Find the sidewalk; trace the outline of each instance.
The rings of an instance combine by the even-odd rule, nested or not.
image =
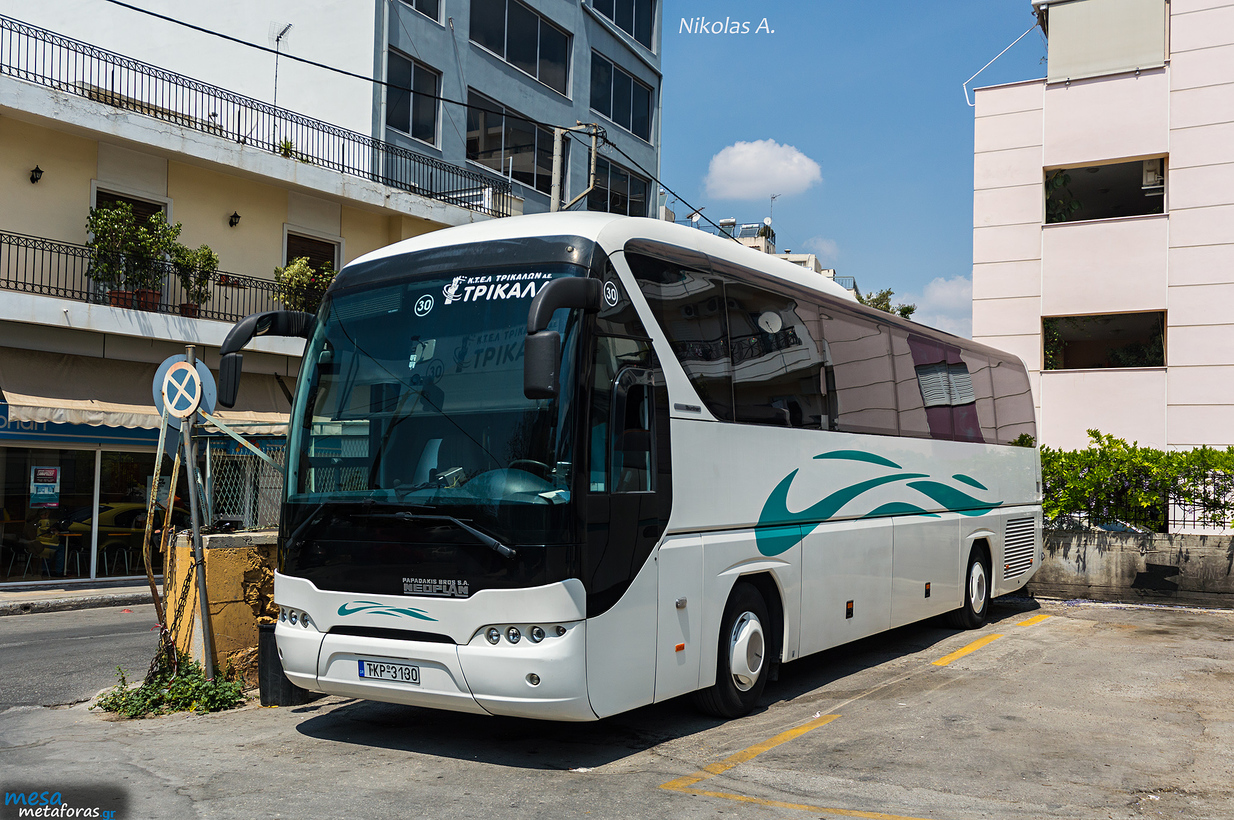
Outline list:
[[[149,583],[144,579],[126,579],[122,581],[110,582],[103,581],[81,585],[48,583],[13,589],[0,589],[0,616],[106,607],[140,605],[152,602]]]

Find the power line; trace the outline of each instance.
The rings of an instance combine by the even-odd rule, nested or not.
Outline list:
[[[701,209],[695,207],[653,174],[642,166],[608,138],[606,133],[602,133],[600,139],[604,145],[612,148],[638,170],[647,176],[651,181],[691,209],[691,213],[696,213],[723,236],[728,236],[721,227],[709,218],[702,215]],[[582,138],[572,134],[575,139],[581,141]],[[728,237],[736,241],[735,237]]]

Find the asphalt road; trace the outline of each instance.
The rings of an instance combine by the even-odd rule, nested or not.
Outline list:
[[[1234,815],[1234,611],[995,602],[990,625],[967,633],[921,623],[787,665],[752,715],[728,723],[699,715],[681,698],[594,723],[567,724],[492,718],[328,697],[300,707],[262,708],[252,703],[231,712],[124,721],[85,708],[17,708],[0,712],[0,778],[5,788],[60,789],[74,805],[116,805],[119,818],[431,818],[437,820],[550,818],[712,820],[727,814],[770,820],[866,818],[885,820],[1130,820],[1147,817],[1216,820]]]
[[[152,604],[127,607],[115,607],[0,617],[0,710],[16,706],[61,706],[89,700],[101,690],[116,683],[116,666],[122,667],[131,679],[139,680],[145,673],[158,645],[157,621]]]

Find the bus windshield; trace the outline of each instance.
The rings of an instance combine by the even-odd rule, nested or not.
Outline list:
[[[542,544],[559,540],[563,516],[553,511],[569,501],[572,471],[571,384],[579,324],[576,312],[559,311],[550,327],[563,335],[560,399],[531,401],[523,395],[523,348],[528,312],[533,296],[552,278],[586,273],[582,268],[556,263],[527,269],[495,268],[442,277],[412,278],[337,293],[323,308],[316,332],[306,349],[289,444],[287,488],[290,518],[297,518],[293,508],[361,502],[435,508],[439,514],[465,518],[494,537]]]

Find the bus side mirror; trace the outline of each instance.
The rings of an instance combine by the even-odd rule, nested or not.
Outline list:
[[[534,298],[529,309],[524,355],[524,395],[530,399],[550,399],[558,395],[558,374],[561,352],[561,340],[559,332],[546,330],[555,310],[563,308],[584,310],[589,313],[599,312],[602,304],[602,284],[599,280],[570,277],[550,281],[540,289]]]
[[[524,395],[530,399],[551,399],[558,395],[558,371],[561,354],[561,338],[559,332],[543,330],[525,337],[524,366]]]
[[[220,361],[218,387],[218,403],[224,407],[230,408],[234,406],[237,398],[242,368],[242,348],[256,336],[267,335],[308,338],[312,335],[315,319],[313,314],[296,311],[271,311],[253,314],[237,322],[229,332],[220,349]]]

